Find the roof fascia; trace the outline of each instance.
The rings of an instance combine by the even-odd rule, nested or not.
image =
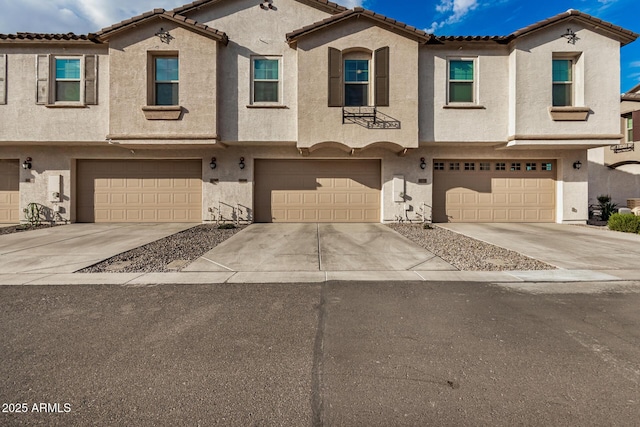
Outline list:
[[[336,3],[325,0],[296,0],[312,7],[334,14],[341,13],[349,9]],[[200,8],[219,3],[226,0],[197,0],[173,9],[171,12],[182,14],[191,12],[191,11],[200,9]]]

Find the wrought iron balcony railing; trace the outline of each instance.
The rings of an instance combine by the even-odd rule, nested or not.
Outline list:
[[[343,124],[350,123],[354,123],[369,129],[401,129],[401,122],[385,114],[378,111],[376,107],[343,107]]]
[[[610,146],[610,149],[616,153],[634,151],[634,144],[635,143],[631,142],[629,143],[621,144]]]

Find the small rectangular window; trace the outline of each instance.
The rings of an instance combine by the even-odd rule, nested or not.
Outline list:
[[[469,171],[474,171],[475,169],[475,163],[467,163],[465,162],[464,166],[464,170]]]
[[[495,165],[495,170],[498,171],[502,171],[506,170],[506,163],[502,162],[497,162]]]
[[[280,103],[280,59],[258,58],[253,58],[253,103]]]
[[[536,169],[536,163],[526,163],[526,170],[529,171],[535,171]]]
[[[345,98],[344,106],[368,106],[369,80],[369,61],[360,59],[348,59],[344,61],[344,76],[345,90],[344,94]]]
[[[179,62],[178,57],[156,57],[154,60],[154,87],[155,105],[166,106],[179,105]]]
[[[470,103],[474,102],[474,60],[449,60],[449,103]]]
[[[627,117],[626,119],[625,117],[626,137],[626,142],[633,142],[634,139],[633,134],[633,118],[631,117]]]
[[[481,171],[490,171],[490,163],[488,162],[481,162],[479,167]]]
[[[553,59],[552,65],[553,83],[553,106],[569,106],[573,105],[573,61],[570,59]]]
[[[520,171],[521,169],[521,164],[519,163],[511,163],[511,167],[510,170],[513,171]]]
[[[541,163],[541,170],[546,171],[551,171],[552,169],[552,163]]]
[[[81,98],[81,62],[80,58],[55,58],[55,102],[80,102]]]
[[[449,170],[460,170],[460,163],[458,162],[453,162],[449,163]]]
[[[444,162],[434,162],[434,170],[444,170]]]

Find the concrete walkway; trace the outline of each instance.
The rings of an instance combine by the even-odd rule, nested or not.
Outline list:
[[[574,283],[568,288],[573,292],[607,291],[614,287],[632,292],[640,291],[640,264],[626,262],[640,259],[640,237],[584,227],[549,224],[445,224],[446,228],[513,250],[558,266],[557,270],[535,271],[460,271],[382,224],[253,224],[201,257],[180,273],[72,273],[79,269],[115,255],[188,228],[194,224],[73,224],[64,227],[0,236],[0,285],[34,285],[105,284],[131,286],[152,286],[162,284],[259,283],[317,283],[335,280],[369,281],[451,281],[493,282],[526,291],[531,283],[539,290],[555,283]],[[581,262],[585,248],[592,248],[596,252],[584,255],[594,263]]]
[[[63,226],[10,234],[0,236],[0,272],[4,277],[7,273],[18,274],[49,274],[70,273],[121,253],[192,227],[195,224],[72,224]]]

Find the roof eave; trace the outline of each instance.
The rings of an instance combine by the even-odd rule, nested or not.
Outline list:
[[[291,45],[295,44],[300,38],[316,32],[321,31],[331,26],[350,19],[358,19],[361,17],[368,19],[393,32],[398,33],[422,43],[426,43],[433,37],[427,33],[379,14],[367,10],[357,6],[356,8],[342,12],[342,13],[291,32],[286,34],[286,41]]]

